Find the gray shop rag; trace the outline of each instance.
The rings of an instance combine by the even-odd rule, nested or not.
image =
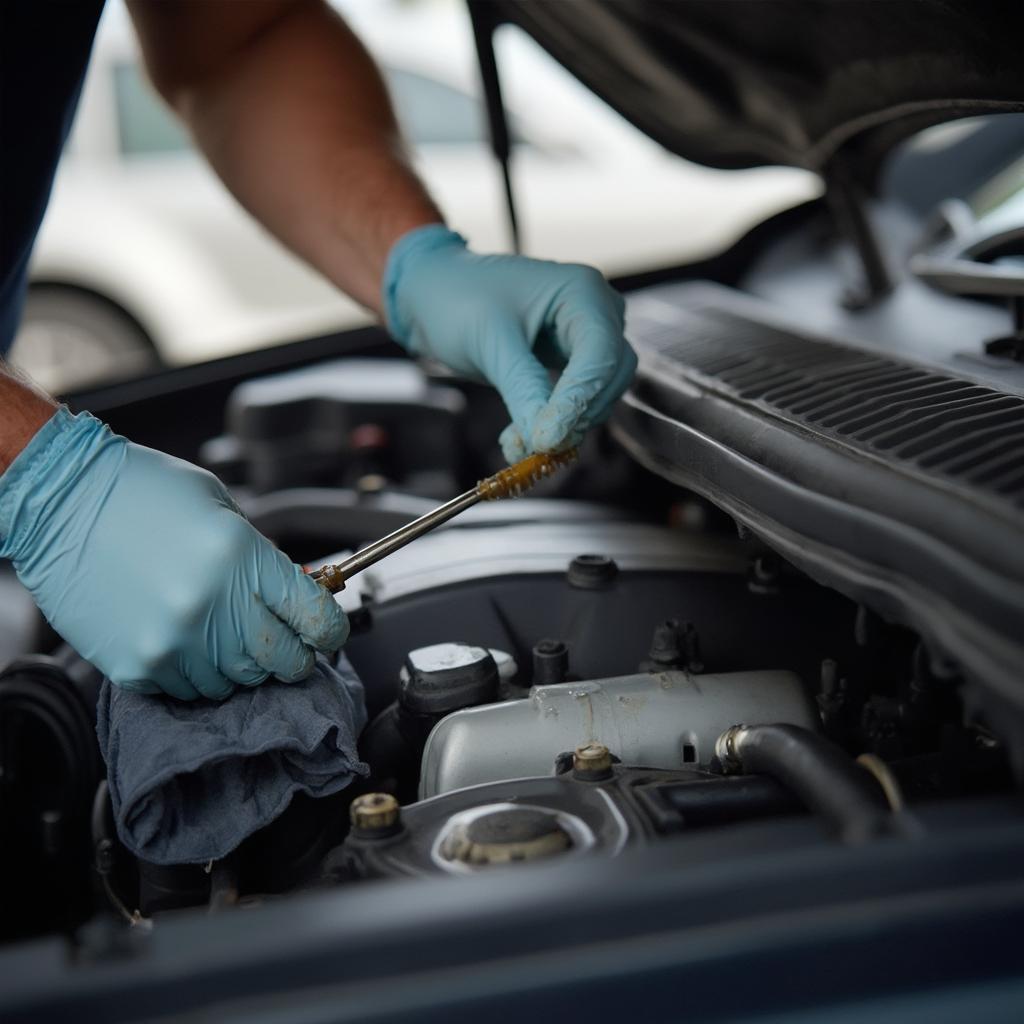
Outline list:
[[[304,681],[288,684],[271,681],[252,688],[240,687],[225,701],[180,702],[171,698],[133,693],[104,681],[97,706],[97,733],[106,764],[110,797],[118,835],[126,847],[145,861],[157,864],[203,863],[224,857],[245,838],[281,815],[297,791],[321,798],[340,791],[357,775],[366,776],[369,767],[358,759],[355,740],[366,721],[363,686],[348,661],[341,654],[333,662],[319,655],[313,674]]]

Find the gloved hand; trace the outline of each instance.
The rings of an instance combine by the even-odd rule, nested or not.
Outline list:
[[[638,360],[623,336],[623,300],[594,268],[508,256],[482,256],[470,252],[460,236],[437,224],[415,229],[397,240],[389,255],[382,285],[387,324],[395,338],[412,353],[434,357],[460,373],[482,376],[498,389],[513,421],[500,438],[505,458],[512,463],[533,451],[552,451],[578,443],[585,431],[609,416],[613,405],[630,383]],[[553,388],[546,368],[564,370]]]
[[[329,593],[317,585],[245,520],[219,480],[190,464],[126,441],[87,413],[73,416],[63,407],[41,428],[0,479],[0,557],[10,557],[19,576],[58,633],[117,685],[147,693],[163,691],[185,701],[202,696],[223,700],[237,684],[257,685],[272,675],[286,682],[305,678],[314,668],[314,649],[332,653],[347,639],[348,621]]]

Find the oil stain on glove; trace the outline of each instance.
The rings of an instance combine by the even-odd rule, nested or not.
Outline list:
[[[623,334],[624,301],[594,268],[511,256],[484,256],[469,252],[463,237],[438,224],[415,229],[399,239],[390,252],[384,276],[383,295],[388,326],[395,338],[412,353],[433,357],[460,373],[485,379],[497,388],[513,420],[500,439],[505,457],[511,464],[533,451],[554,451],[577,444],[587,430],[605,420],[633,377],[638,360]],[[554,385],[549,376],[552,369],[562,371]]]
[[[142,693],[162,692],[183,700],[227,698],[237,685],[253,686],[273,677],[290,683],[312,673],[316,651],[333,653],[347,640],[348,621],[334,600],[247,522],[216,477],[190,464],[125,440],[89,414],[72,415],[62,407],[40,430],[0,478],[0,556],[11,559],[17,573],[57,632],[116,685]]]

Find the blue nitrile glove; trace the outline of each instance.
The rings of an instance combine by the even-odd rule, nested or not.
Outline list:
[[[163,691],[180,699],[225,698],[237,684],[257,685],[272,675],[286,682],[302,679],[314,669],[314,648],[331,653],[343,644],[349,631],[346,618],[329,593],[317,585],[245,520],[216,477],[190,464],[127,441],[87,413],[73,416],[63,407],[41,428],[0,479],[0,557],[8,557],[50,623],[75,649],[117,685],[147,693]]]
[[[500,437],[505,458],[512,463],[532,451],[552,451],[578,443],[587,429],[605,420],[631,380],[638,360],[623,336],[624,302],[594,268],[509,256],[481,256],[468,251],[464,238],[437,223],[416,229],[399,238],[389,254],[382,287],[387,324],[395,338],[412,353],[434,357],[456,371],[485,378],[498,389],[513,421]],[[564,371],[553,387],[547,368]]]

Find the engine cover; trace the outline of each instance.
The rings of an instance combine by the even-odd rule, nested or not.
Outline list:
[[[484,783],[552,774],[556,756],[593,740],[602,743],[624,763],[654,768],[677,769],[711,761],[716,738],[732,725],[780,721],[816,729],[819,716],[798,675],[788,671],[769,671],[698,675],[680,670],[534,687],[526,699],[465,709],[445,717],[431,732],[424,751],[419,794],[421,799]]]

